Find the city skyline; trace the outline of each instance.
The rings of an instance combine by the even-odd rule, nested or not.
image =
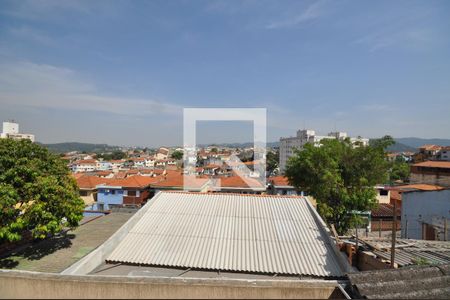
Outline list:
[[[293,136],[298,129],[311,128],[322,134],[337,130],[346,132],[350,135],[374,138],[389,134],[395,137],[449,138],[450,87],[448,83],[450,76],[450,43],[446,37],[450,34],[449,5],[448,1],[386,1],[361,3],[344,1],[244,1],[240,2],[218,1],[131,2],[47,1],[3,1],[0,5],[0,120],[15,119],[24,131],[36,134],[37,141],[46,143],[69,142],[107,143],[113,145],[182,145],[182,109],[186,107],[255,107],[268,108],[268,142],[278,141],[280,137]],[[210,124],[198,130],[208,137],[223,131],[223,142],[248,142],[251,134],[246,125]]]

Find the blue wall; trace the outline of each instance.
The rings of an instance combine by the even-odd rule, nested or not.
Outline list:
[[[104,209],[106,210],[110,209],[109,205],[112,204],[119,204],[119,205],[123,204],[123,190],[121,189],[101,188],[99,188],[98,191],[97,198],[97,202],[100,203],[104,203]],[[114,191],[115,193],[112,192]]]

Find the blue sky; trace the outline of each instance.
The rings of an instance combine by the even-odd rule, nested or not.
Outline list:
[[[128,145],[182,145],[182,107],[265,107],[268,111],[268,141],[276,141],[281,136],[294,135],[298,128],[308,127],[324,135],[335,128],[353,135],[375,137],[390,134],[396,137],[412,136],[450,138],[450,1],[443,1],[198,1],[1,1],[0,6],[0,120],[13,118],[19,121],[22,131],[35,133],[40,142],[80,141]],[[224,142],[251,141],[251,128],[219,124],[199,130],[216,142],[219,135]]]

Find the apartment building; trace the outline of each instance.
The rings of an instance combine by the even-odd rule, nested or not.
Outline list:
[[[19,124],[12,121],[7,121],[9,122],[3,122],[3,127],[1,135],[0,133],[0,138],[9,138],[19,140],[24,139],[28,139],[32,141],[33,143],[35,140],[35,136],[32,134],[27,134],[19,133]]]
[[[307,129],[309,130],[298,130],[295,137],[280,138],[280,161],[279,165],[281,173],[284,173],[288,159],[293,155],[296,149],[301,150],[305,144],[310,143],[310,144],[319,145],[322,140],[327,139],[338,139],[342,140],[348,138],[347,133],[343,132],[331,132],[326,136],[322,136],[316,135],[316,131]],[[358,142],[365,146],[369,144],[369,139],[365,138],[357,137],[354,138],[350,137],[351,142],[355,144]]]

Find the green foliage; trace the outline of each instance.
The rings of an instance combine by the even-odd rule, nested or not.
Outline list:
[[[126,158],[126,153],[125,153],[122,151],[116,150],[118,151],[114,151],[111,153],[101,153],[97,154],[96,159],[102,158],[105,160],[119,160],[125,158]]]
[[[57,155],[51,153],[45,148],[27,140],[16,141],[11,139],[0,139],[0,242],[7,241],[18,241],[26,231],[31,231],[33,238],[44,238],[49,234],[60,232],[65,227],[75,227],[81,219],[84,204],[78,193],[78,188],[75,181],[70,175],[65,162]]]
[[[408,163],[401,159],[396,159],[392,164],[391,168],[389,172],[390,180],[391,182],[395,181],[400,180],[403,182],[405,182],[409,181],[410,171],[410,167]]]
[[[178,160],[179,160],[183,158],[183,153],[184,152],[180,151],[176,150],[178,151],[174,151],[171,155],[172,158]]]
[[[267,152],[266,161],[266,169],[269,173],[269,174],[273,172],[278,166],[279,158],[279,151],[274,152],[270,151]]]
[[[356,223],[354,212],[370,210],[376,203],[376,193],[374,185],[386,182],[389,165],[385,158],[385,148],[391,144],[392,138],[388,136],[375,141],[369,146],[356,145],[357,147],[353,146],[349,139],[343,141],[337,140],[322,140],[320,148],[307,143],[302,151],[297,150],[295,155],[288,160],[286,174],[291,184],[300,190],[304,191],[316,199],[318,210],[326,222],[334,224],[339,234],[343,234]]]
[[[420,266],[431,265],[433,264],[428,260],[426,258],[418,257],[414,257],[412,260],[412,262]]]

